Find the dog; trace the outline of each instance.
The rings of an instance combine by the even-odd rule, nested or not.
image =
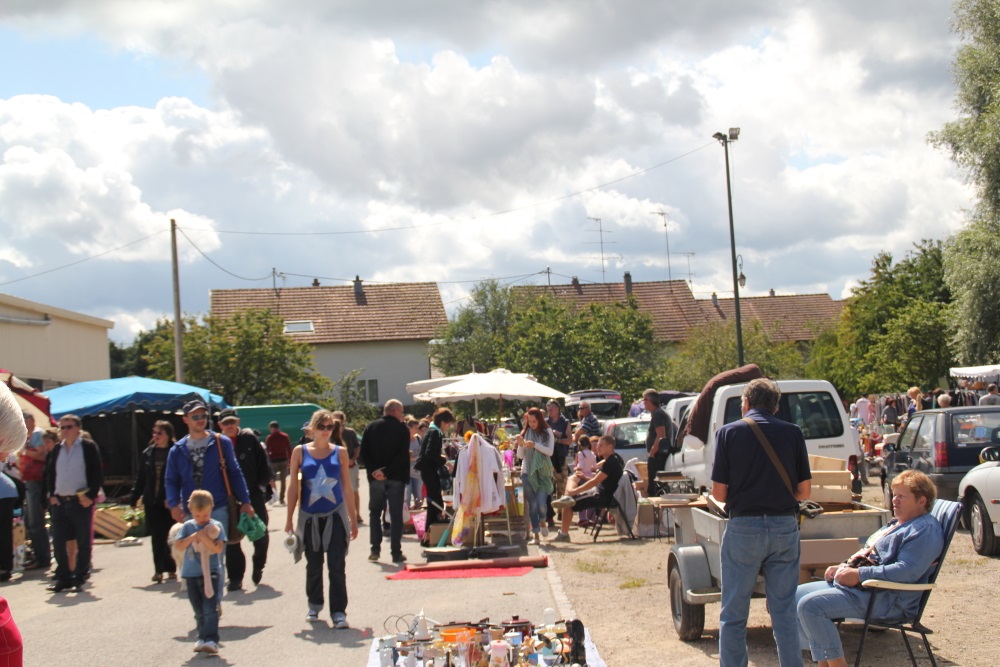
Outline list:
[[[181,584],[182,591],[184,590],[185,582],[183,578],[179,576],[182,570],[185,549],[179,549],[174,546],[176,542],[183,523],[176,523],[169,529],[167,541],[171,549],[171,555],[175,563],[178,580]]]

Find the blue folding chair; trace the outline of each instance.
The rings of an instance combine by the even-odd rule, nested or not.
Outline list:
[[[877,580],[867,580],[861,585],[872,593],[865,618],[860,642],[854,667],[860,667],[866,637],[870,626],[899,630],[914,667],[918,664],[908,640],[908,633],[919,634],[932,665],[937,665],[927,637],[933,631],[922,624],[921,617],[940,571],[953,536],[958,525],[962,507],[960,503],[938,499],[930,512],[940,522],[944,539],[943,549],[934,566],[927,584],[908,584]],[[891,620],[871,618],[878,593],[884,590],[909,591],[923,591],[918,609],[913,618],[901,620],[897,619]]]

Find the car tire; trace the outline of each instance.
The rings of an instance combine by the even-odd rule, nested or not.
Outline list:
[[[969,513],[970,532],[974,549],[979,555],[990,556],[997,555],[1000,551],[1000,542],[997,538],[985,503],[977,492],[973,497]]]
[[[684,599],[684,591],[679,568],[675,567],[671,569],[668,580],[670,595],[671,613],[675,629],[679,638],[686,642],[696,641],[701,637],[704,627],[704,605],[690,605]]]

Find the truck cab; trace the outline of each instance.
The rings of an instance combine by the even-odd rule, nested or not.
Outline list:
[[[781,396],[776,416],[780,419],[796,424],[802,429],[809,454],[844,460],[856,479],[858,479],[858,464],[862,456],[860,449],[852,434],[847,414],[836,390],[829,382],[822,380],[777,380]],[[741,396],[745,383],[720,387],[717,391],[710,416],[708,436],[703,446],[694,438],[685,438],[673,458],[668,464],[669,469],[681,471],[685,476],[692,477],[696,488],[711,489],[711,477],[715,456],[715,432],[719,427],[742,418],[741,409]]]
[[[606,389],[590,389],[569,392],[565,404],[571,422],[577,422],[579,418],[578,411],[580,402],[589,402],[593,413],[603,425],[604,420],[620,417],[622,401],[620,392]]]

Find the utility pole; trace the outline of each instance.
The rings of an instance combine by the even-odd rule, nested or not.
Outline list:
[[[736,329],[738,363],[739,367],[744,365],[744,354],[742,334],[739,289],[737,266],[737,257],[733,216],[732,193],[729,154],[729,145],[738,139],[740,132],[740,128],[730,128],[728,135],[718,131],[713,136],[724,147],[729,220],[734,298],[735,321]]]
[[[172,273],[174,312],[174,344],[175,366],[175,382],[184,383],[184,369],[182,339],[183,331],[183,325],[181,317],[181,308],[176,230],[177,226],[175,219],[170,219],[171,243]]]
[[[669,243],[668,214],[661,208],[660,210],[651,212],[654,214],[661,216],[665,230],[666,238],[666,253],[668,273],[668,281],[672,281],[672,275],[670,257],[671,253]]]

